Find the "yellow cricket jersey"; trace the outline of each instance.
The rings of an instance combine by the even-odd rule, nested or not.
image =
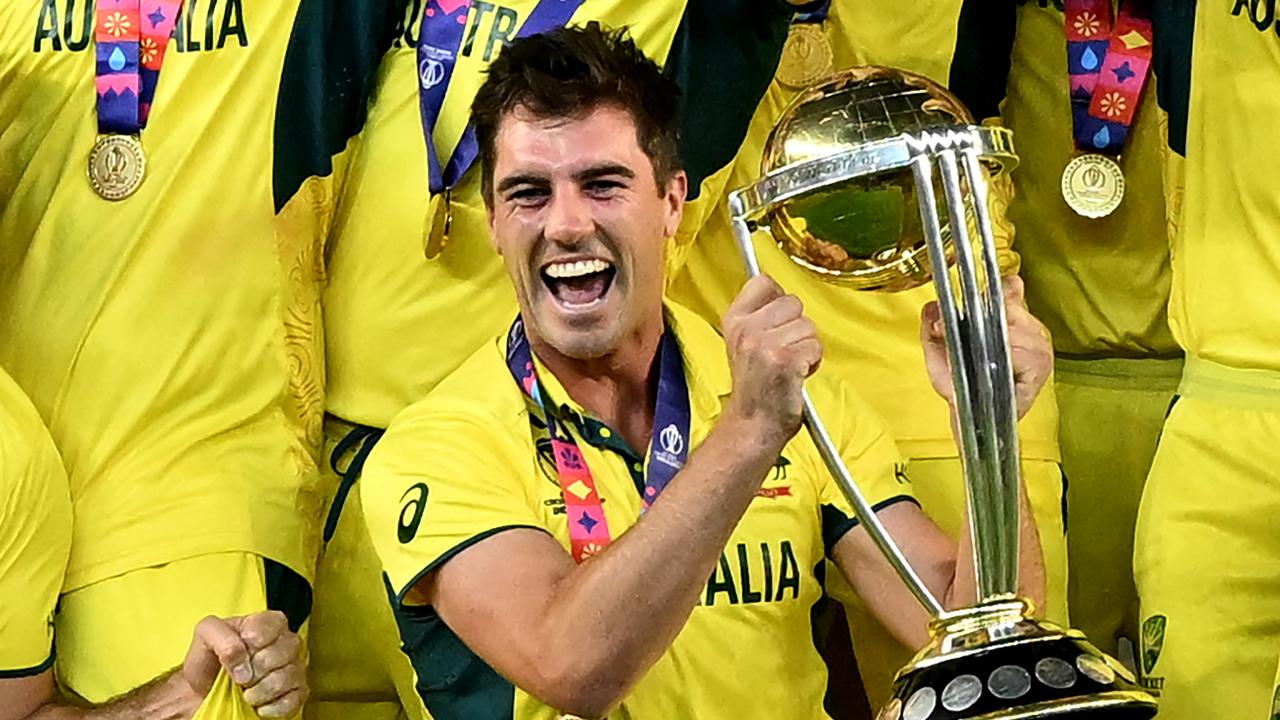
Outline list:
[[[1161,104],[1169,113],[1169,145],[1179,157],[1173,166],[1182,183],[1181,205],[1172,247],[1173,279],[1169,313],[1174,335],[1187,354],[1229,367],[1280,371],[1280,195],[1276,188],[1276,174],[1280,164],[1280,143],[1276,136],[1276,120],[1280,115],[1280,29],[1274,2],[1180,0],[1157,5],[1157,67]]]
[[[821,718],[827,671],[813,644],[812,611],[822,594],[824,554],[856,522],[805,432],[801,432],[786,448],[729,541],[698,605],[678,639],[609,718],[731,718],[744,717]],[[570,549],[565,508],[545,429],[535,439],[528,403],[506,364],[504,337],[486,344],[430,396],[399,414],[369,459],[361,485],[367,522],[394,598],[401,598],[416,581],[466,547],[505,529],[522,526],[544,530]],[[405,652],[416,664],[419,691],[434,717],[558,718],[556,712],[499,676],[468,650],[429,607],[402,604],[393,599]],[[605,425],[587,415],[544,368],[539,377],[587,460],[615,537],[638,521],[645,470],[642,458]],[[851,395],[814,383],[815,400],[824,408],[836,443],[871,503],[879,508],[910,497],[909,486],[896,473],[897,449],[872,412]],[[704,321],[678,306],[669,305],[667,324],[678,340],[690,389],[692,453],[714,427],[732,383],[722,339]]]
[[[378,62],[377,44],[388,45],[394,18],[375,1],[348,8],[333,0],[187,0],[168,47],[149,124],[140,135],[147,154],[147,177],[135,195],[115,203],[97,197],[86,178],[86,160],[97,135],[92,1],[24,0],[0,6],[0,286],[0,361],[33,399],[64,456],[77,512],[67,590],[130,570],[211,552],[242,551],[269,556],[309,577],[319,538],[313,530],[321,510],[313,455],[320,441],[324,376],[320,320],[321,244],[331,212],[330,158],[356,132],[369,88],[361,80]]]
[[[15,383],[0,370],[0,680],[40,674],[51,667],[53,660],[53,613],[63,582],[71,546],[72,527],[71,506],[65,471],[53,442],[34,408]]]
[[[401,35],[379,72],[376,103],[354,154],[334,226],[324,307],[328,347],[328,411],[351,422],[384,428],[398,411],[422,397],[489,338],[504,331],[517,309],[502,263],[489,242],[477,162],[452,192],[452,221],[445,251],[431,260],[423,255],[429,228],[426,153],[419,107],[419,73],[415,50],[421,21],[420,4],[413,2]],[[626,26],[640,48],[683,84],[687,104],[681,126],[685,160],[695,195],[719,199],[724,175],[715,172],[728,164],[757,101],[773,71],[794,7],[781,0],[650,0],[588,0],[575,12],[570,25],[596,20],[608,26]],[[516,35],[539,0],[472,2],[457,62],[434,133],[434,143],[442,162],[451,156],[469,120],[471,102],[493,57]],[[690,202],[669,262],[674,265],[702,219],[706,202]]]
[[[1164,221],[1165,206],[1161,185],[1161,143],[1154,84],[1150,81],[1119,161],[1124,172],[1126,188],[1124,201],[1112,215],[1099,219],[1083,218],[1070,209],[1059,191],[1063,169],[1077,153],[1074,143],[1062,3],[1048,0],[1023,0],[1018,11],[1007,97],[1002,109],[1004,124],[1013,129],[1021,163],[1013,175],[1016,193],[1009,215],[1017,226],[1028,305],[1051,331],[1057,353],[1072,357],[1165,357],[1181,354],[1168,327],[1167,307],[1170,282],[1168,241]]]
[[[816,322],[825,348],[821,376],[853,386],[885,418],[903,454],[909,458],[955,457],[957,452],[950,430],[950,409],[928,383],[919,336],[921,306],[937,297],[932,284],[901,293],[859,292],[823,281],[791,261],[763,231],[754,237],[762,269],[804,302],[806,314]],[[955,40],[960,0],[938,0],[904,5],[836,0],[823,26],[832,48],[835,69],[867,64],[894,66],[921,73],[945,84]],[[713,209],[671,291],[672,297],[710,319],[719,319],[747,279],[732,233],[728,210],[723,202]],[[730,189],[743,187],[760,176],[761,159],[769,133],[798,91],[775,79],[758,108],[726,185]],[[1021,452],[1024,457],[1057,460],[1056,410],[1051,401],[1041,401],[1022,424]],[[1008,271],[1016,271],[1018,259],[1009,248],[1013,231],[1001,214],[1007,198],[1007,178],[992,184],[992,203],[1002,266]]]

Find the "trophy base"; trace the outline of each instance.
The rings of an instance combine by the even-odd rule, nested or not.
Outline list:
[[[893,696],[877,715],[877,720],[1019,720],[1037,718],[1087,718],[1099,720],[1133,720],[1155,716],[1156,701],[1138,687],[1130,670],[1089,643],[1082,633],[1030,618],[1030,604],[1010,597],[936,617],[931,626],[932,640],[895,679]]]

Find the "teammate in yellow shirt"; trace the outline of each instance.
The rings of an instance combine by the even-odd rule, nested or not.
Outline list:
[[[1168,144],[1173,153],[1170,193],[1174,214],[1170,323],[1187,359],[1176,401],[1167,418],[1141,502],[1135,544],[1135,572],[1142,614],[1140,666],[1143,685],[1160,696],[1160,718],[1275,717],[1274,679],[1280,650],[1280,536],[1273,521],[1280,512],[1280,483],[1276,483],[1277,441],[1280,436],[1280,196],[1274,188],[1280,153],[1274,123],[1280,111],[1280,40],[1271,3],[1183,1],[1158,4],[1156,11],[1156,65],[1160,103],[1168,113]]]
[[[857,524],[806,435],[800,435],[800,388],[822,359],[822,347],[798,300],[764,276],[749,283],[726,315],[723,341],[706,322],[664,299],[666,256],[680,223],[688,178],[680,168],[675,110],[680,90],[628,41],[590,25],[517,40],[499,55],[475,101],[484,193],[493,240],[511,278],[521,310],[510,331],[481,348],[428,398],[399,414],[370,457],[362,489],[370,532],[387,574],[406,652],[416,661],[419,691],[435,717],[698,717],[822,717],[826,672],[813,644],[811,621],[828,555],[893,631],[917,644],[927,635],[922,611]],[[951,605],[973,597],[973,563],[922,514],[894,473],[896,450],[874,415],[851,394],[820,383],[815,393],[835,423],[834,437],[884,521],[936,594]],[[1048,370],[1048,344],[1037,321],[1015,303],[1009,331],[1044,352],[1018,358],[1019,395],[1032,397]],[[1033,521],[1022,524],[1022,578],[1037,594],[1043,579]],[[926,351],[934,369],[946,368],[941,342],[932,333]]]
[[[392,682],[412,701],[412,679],[399,656],[387,657],[380,639],[395,635],[382,587],[368,579],[378,577],[377,562],[363,530],[358,494],[350,490],[372,445],[397,412],[423,396],[486,340],[503,331],[517,308],[498,258],[490,246],[477,174],[466,171],[475,149],[467,134],[471,102],[489,63],[511,39],[559,25],[599,21],[610,27],[627,27],[638,44],[688,89],[682,125],[692,182],[681,245],[690,240],[709,202],[720,200],[725,175],[716,171],[729,164],[777,59],[794,6],[784,0],[716,0],[712,2],[605,0],[558,2],[523,0],[460,2],[411,3],[394,46],[379,70],[374,106],[353,154],[331,240],[324,305],[328,364],[326,456],[335,472],[327,477],[328,491],[336,496],[329,513],[329,541],[320,567],[313,632],[313,710],[325,717],[348,717],[360,705],[364,717],[393,717],[398,710]],[[431,186],[421,98],[424,91],[439,107],[431,126],[432,152],[450,191]],[[435,214],[447,195],[448,225]],[[354,675],[347,667],[380,668],[390,668]],[[423,44],[423,18],[429,31]]]
[[[146,684],[180,664],[198,620],[282,609],[295,629],[306,619],[323,507],[315,459],[321,436],[323,369],[319,308],[321,245],[331,215],[331,158],[359,128],[372,71],[395,21],[374,2],[346,8],[304,0],[204,3],[169,0],[30,0],[0,5],[0,353],[0,360],[39,410],[66,463],[74,512],[73,543],[56,625],[58,677],[63,688],[95,704]]]
[[[975,15],[958,41],[957,55],[967,61],[953,77],[953,85],[981,115],[997,115],[1013,130],[1022,161],[1013,174],[1016,193],[1008,212],[1017,229],[1028,304],[1051,330],[1057,357],[1055,372],[1063,468],[1068,484],[1071,621],[1098,645],[1129,660],[1137,638],[1137,597],[1132,574],[1132,545],[1138,502],[1162,423],[1181,370],[1181,352],[1168,328],[1169,253],[1160,180],[1162,136],[1152,82],[1132,99],[1139,104],[1117,161],[1125,182],[1123,201],[1105,217],[1084,217],[1070,207],[1062,192],[1063,170],[1082,153],[1077,147],[1068,56],[1078,46],[1107,49],[1121,35],[1137,50],[1151,51],[1148,39],[1118,20],[1142,3],[1115,2],[1110,23],[1095,3],[1032,0],[1008,7],[969,1],[964,8]],[[1141,88],[1146,77],[1131,65],[1119,75]]]
[[[93,710],[73,709],[54,700],[54,612],[66,571],[72,543],[72,504],[61,459],[35,409],[8,375],[0,371],[0,514],[0,720],[30,720],[138,718],[179,717],[190,717],[202,703],[220,667],[236,668],[239,684],[249,689],[248,696],[266,718],[284,716],[300,707],[306,693],[297,637],[285,629],[282,615],[224,620],[209,617],[199,625],[182,670],[141,691]]]
[[[932,285],[901,293],[862,293],[824,282],[792,262],[763,232],[755,243],[765,272],[804,301],[807,313],[818,324],[825,350],[821,375],[829,381],[850,384],[885,420],[906,461],[904,469],[924,510],[947,532],[957,537],[964,522],[965,493],[958,454],[952,439],[947,405],[930,387],[919,345],[920,308],[937,296]],[[955,42],[960,0],[935,0],[905,4],[875,3],[835,0],[824,19],[804,18],[782,60],[777,76],[757,111],[727,186],[742,187],[760,175],[761,157],[770,131],[806,82],[804,57],[797,53],[796,43],[817,29],[831,49],[830,69],[869,64],[897,66],[946,83]],[[1063,480],[1057,463],[1056,416],[1052,393],[1045,393],[1020,427],[1023,466],[1043,548],[1047,579],[1045,616],[1065,624],[1067,618],[1067,566],[1063,509]],[[726,207],[713,210],[672,289],[672,297],[712,321],[720,318],[746,279],[731,231]],[[845,605],[862,680],[873,707],[887,700],[894,675],[916,651],[904,646],[882,627],[836,576],[827,589]],[[1002,221],[997,229],[1005,272],[1016,273],[1018,259],[1008,248],[1013,231]],[[1007,198],[1007,178],[997,179],[993,195]],[[1014,139],[1021,152],[1034,151]],[[1003,203],[995,208],[1002,219]]]

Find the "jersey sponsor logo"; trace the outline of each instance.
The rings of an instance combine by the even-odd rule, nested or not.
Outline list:
[[[739,543],[723,551],[708,583],[701,604],[707,606],[773,603],[799,599],[801,578],[799,565],[789,540],[782,540],[775,545],[769,542]]]
[[[1247,18],[1259,32],[1273,31],[1280,38],[1280,23],[1277,19],[1277,0],[1235,0],[1231,16]]]
[[[461,57],[479,56],[485,63],[489,63],[500,49],[514,40],[523,19],[518,11],[504,5],[484,0],[472,0],[466,18],[467,22],[460,50]],[[397,38],[394,43],[395,47],[417,47],[423,12],[423,0],[413,0],[407,4],[407,13],[397,29]]]
[[[400,500],[402,506],[398,521],[397,534],[398,539],[401,544],[408,544],[416,535],[423,516],[429,491],[428,487],[423,483],[416,483],[404,492]]]
[[[791,485],[784,485],[774,487],[762,488],[757,491],[756,496],[767,499],[775,499],[781,497],[788,497],[792,496]]]
[[[1157,665],[1165,640],[1167,625],[1167,617],[1163,615],[1152,615],[1143,622],[1141,629],[1141,663],[1143,672],[1141,682],[1144,688],[1157,694],[1163,687],[1164,679],[1160,677],[1155,677],[1151,675]]]
[[[185,0],[171,35],[173,42],[172,49],[179,53],[217,51],[233,43],[245,48],[250,44],[244,17],[243,0]],[[95,17],[93,0],[41,0],[34,35],[34,52],[60,51],[82,52],[89,48],[93,37]]]

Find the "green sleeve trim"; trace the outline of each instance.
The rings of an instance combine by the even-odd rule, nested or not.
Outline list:
[[[1017,23],[1017,6],[1014,0],[964,0],[958,19],[956,42],[950,69],[949,88],[969,109],[978,121],[999,116],[1001,104],[1006,96]]]
[[[1153,15],[1154,47],[1153,66],[1156,78],[1157,102],[1168,115],[1168,142],[1170,149],[1185,158],[1192,71],[1192,52],[1197,0],[1168,0],[1156,3]]]
[[[55,661],[56,655],[55,649],[51,648],[50,653],[47,659],[39,665],[32,667],[19,669],[7,670],[0,669],[0,679],[16,679],[37,676],[51,669]]]
[[[532,529],[541,531],[550,536],[551,534],[545,528],[529,524],[512,524],[492,528],[477,534],[457,544],[431,562],[414,576],[411,580],[398,590],[395,597],[397,603],[403,603],[406,593],[427,575],[447,562],[464,550],[480,542],[503,532],[516,529]]]
[[[856,517],[850,517],[834,505],[827,503],[821,506],[822,529],[825,553],[829,558],[834,547],[842,537],[861,523]],[[902,502],[909,502],[919,507],[919,501],[909,495],[900,495],[891,497],[872,506],[873,512],[878,513],[882,510]]]

